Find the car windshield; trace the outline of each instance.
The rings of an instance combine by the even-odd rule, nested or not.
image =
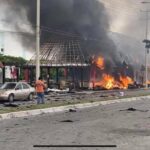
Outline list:
[[[16,85],[16,83],[4,83],[6,84],[2,85],[0,89],[14,89]]]

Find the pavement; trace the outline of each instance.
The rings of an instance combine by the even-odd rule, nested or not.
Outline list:
[[[115,150],[150,150],[150,106],[149,97],[143,98],[126,102],[117,102],[105,105],[101,105],[94,107],[82,109],[76,109],[76,112],[72,112],[68,111],[54,113],[43,114],[36,116],[9,119],[0,121],[0,149],[11,150],[59,150],[57,149],[64,150]],[[98,145],[115,145],[118,147],[112,148],[54,148],[38,148],[33,146],[35,145]]]

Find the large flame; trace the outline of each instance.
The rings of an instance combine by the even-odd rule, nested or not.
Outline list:
[[[105,72],[102,76],[101,80],[99,81],[95,81],[94,86],[95,87],[102,87],[106,89],[112,89],[116,88],[123,89],[127,89],[129,84],[133,84],[133,81],[130,77],[126,76],[124,77],[120,76],[120,80],[119,81],[115,80],[116,79],[112,76],[108,74],[105,74]]]
[[[99,86],[107,89],[111,89],[113,86],[115,81],[113,77],[112,76],[107,74],[103,74],[102,77],[103,78],[99,81],[95,82],[94,86],[96,87]]]
[[[126,76],[122,77],[124,76],[120,76],[121,85],[125,88],[127,88],[129,84],[133,84],[133,81],[130,77]]]
[[[92,87],[101,87],[107,89],[112,89],[116,88],[123,89],[127,89],[129,84],[133,84],[133,82],[132,78],[131,78],[128,76],[122,76],[120,75],[119,79],[116,80],[115,77],[112,76],[112,75],[104,73],[103,74],[102,72],[101,79],[97,81],[95,78],[94,81],[92,77],[92,80],[91,80],[93,84],[89,84],[92,85],[94,86]],[[100,56],[98,59],[96,59],[95,63],[98,68],[100,68],[100,70],[104,70],[104,58]]]

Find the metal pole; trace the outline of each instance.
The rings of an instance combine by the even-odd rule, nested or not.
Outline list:
[[[145,50],[145,87],[147,90],[148,86],[147,82],[148,80],[148,75],[147,74],[148,70],[147,66],[148,62],[147,58],[147,54],[149,50],[150,49],[146,47]],[[145,32],[146,36],[146,41],[148,38],[148,22],[149,12],[147,9],[146,14],[146,34]]]
[[[147,82],[148,80],[148,74],[147,76],[148,70],[147,66],[148,64],[147,55],[149,51],[149,47],[146,47],[145,50],[145,82],[146,86],[145,87],[147,90],[148,86]],[[144,12],[146,12],[146,40],[148,40],[148,31],[149,17],[148,19],[149,15],[150,10],[149,12],[148,10]],[[140,3],[146,4],[149,4],[150,2],[144,1]]]
[[[36,80],[39,78],[40,74],[40,0],[37,0],[37,14],[36,18],[37,16],[36,21]]]

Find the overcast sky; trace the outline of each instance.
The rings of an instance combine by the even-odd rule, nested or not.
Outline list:
[[[145,36],[146,16],[144,12],[141,12],[150,8],[150,4],[141,4],[142,0],[99,0],[104,3],[110,17],[110,29],[111,31],[120,33],[139,39],[143,39]],[[148,3],[148,0],[147,1]]]

